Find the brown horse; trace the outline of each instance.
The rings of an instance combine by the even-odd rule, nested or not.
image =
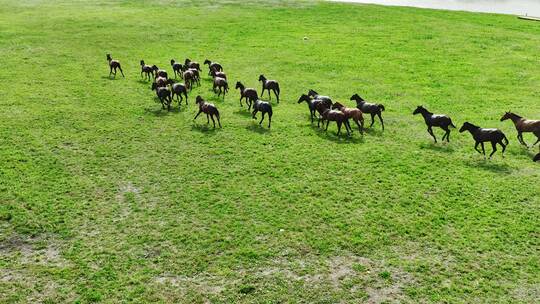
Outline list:
[[[350,100],[356,101],[357,105],[357,109],[358,107],[363,113],[367,113],[371,115],[371,121],[370,128],[372,127],[374,123],[374,119],[375,115],[377,115],[380,121],[382,126],[382,130],[384,131],[384,122],[381,115],[382,111],[386,111],[384,105],[380,104],[370,103],[367,102],[361,97],[357,94],[355,94],[351,96]]]
[[[264,91],[267,90],[268,92],[269,97],[271,100],[271,95],[270,91],[271,89],[274,93],[277,99],[277,103],[279,103],[279,99],[280,91],[279,83],[275,80],[268,80],[265,76],[261,74],[259,77],[259,81],[262,82],[262,86],[261,99],[264,94]]]
[[[229,89],[227,80],[223,78],[217,77],[215,77],[213,81],[213,91],[216,93],[218,93],[218,98],[222,93],[225,100],[225,95],[228,91]],[[216,91],[216,88],[220,89],[218,90],[220,91]]]
[[[323,126],[326,119],[326,126],[325,131],[327,131],[328,127],[330,121],[335,121],[338,127],[337,135],[340,135],[342,123],[346,126],[347,135],[350,136],[350,125],[346,116],[343,112],[336,110],[332,110],[325,105],[323,102],[317,104],[317,111],[320,113],[321,117],[319,121],[320,122],[322,117]]]
[[[523,138],[522,133],[531,132],[537,137],[537,141],[533,145],[533,146],[540,142],[540,120],[529,120],[511,112],[507,112],[502,116],[501,121],[511,119],[514,124],[516,129],[518,133],[517,137],[519,142],[527,147],[529,146],[524,142]]]
[[[197,96],[196,98],[196,102],[199,106],[199,111],[195,117],[194,116],[194,120],[200,115],[198,114],[205,113],[207,116],[207,124],[209,124],[209,119],[211,118],[212,119],[214,128],[215,128],[215,123],[214,116],[217,118],[218,124],[220,128],[222,127],[220,123],[220,116],[219,112],[217,108],[214,104],[206,102],[201,96]]]
[[[120,62],[117,60],[112,59],[111,55],[110,54],[106,54],[107,60],[110,68],[110,72],[109,77],[113,74],[115,78],[117,69],[119,69],[123,77],[125,78],[125,77],[122,70]],[[114,73],[113,71],[114,69]]]
[[[184,72],[183,73],[183,77],[186,87],[191,91],[193,87],[193,83],[195,82],[195,78],[194,71],[189,69]]]
[[[353,119],[357,125],[359,129],[360,134],[363,134],[364,119],[361,111],[357,108],[348,108],[338,102],[337,102],[332,105],[332,109],[337,109],[343,113],[346,117],[348,119]]]
[[[215,70],[214,68],[213,70],[211,70],[210,74],[212,78],[218,77],[222,78],[227,79],[227,76],[225,72]]]
[[[212,70],[213,71],[222,72],[223,70],[223,69],[222,65],[217,62],[213,62],[208,59],[206,59],[203,64],[208,65],[209,69],[209,71],[208,75],[211,75]]]
[[[153,77],[153,70],[151,66],[145,64],[144,60],[142,60],[140,61],[141,69],[141,77],[143,77],[143,72],[145,75],[145,80],[150,80],[151,78],[151,74]]]
[[[433,132],[432,127],[439,127],[443,129],[446,133],[443,135],[442,139],[444,142],[445,136],[448,143],[449,141],[450,130],[449,127],[456,128],[449,116],[442,114],[434,114],[422,106],[418,106],[413,113],[413,115],[421,114],[423,117],[428,128],[428,132],[434,139],[435,143],[437,143],[437,139]]]
[[[168,78],[168,75],[166,71],[158,68],[155,64],[154,66],[153,64],[152,69],[154,72],[154,76],[155,78],[160,77]]]
[[[182,70],[183,68],[181,63],[177,62],[173,59],[171,59],[170,64],[171,62],[171,67],[172,67],[175,78],[176,78],[178,74],[182,79]]]
[[[484,142],[491,142],[493,150],[489,157],[490,159],[493,154],[497,151],[496,144],[500,144],[502,147],[502,153],[504,158],[504,153],[507,146],[509,142],[505,135],[501,130],[497,129],[491,129],[481,128],[472,124],[468,122],[465,122],[459,131],[461,133],[465,131],[469,131],[475,141],[475,150],[481,154],[485,155]],[[482,146],[482,152],[478,148],[479,143]]]
[[[187,58],[185,59],[185,63],[183,67],[185,69],[187,69],[192,68],[198,70],[198,71],[202,71],[198,62],[191,61],[191,60]]]
[[[309,96],[305,94],[302,94],[299,99],[298,103],[306,102],[308,104],[308,108],[310,112],[311,123],[313,123],[313,121],[315,117],[316,108],[318,103],[324,103],[327,108],[329,108],[332,106],[332,102],[330,100],[322,99],[313,99]]]
[[[248,110],[252,109],[251,108],[252,102],[254,102],[259,99],[258,96],[256,89],[252,88],[246,88],[239,80],[236,84],[235,89],[239,89],[240,91],[240,105],[242,108],[242,99],[246,98],[246,105],[248,105]]]

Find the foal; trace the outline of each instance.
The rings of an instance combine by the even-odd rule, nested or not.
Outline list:
[[[205,66],[207,64],[209,68],[209,71],[208,75],[211,75],[211,72],[215,70],[215,71],[220,72],[224,71],[223,70],[223,67],[217,62],[213,62],[208,59],[207,58],[204,62]]]
[[[377,115],[382,125],[382,129],[384,132],[384,123],[381,114],[381,112],[385,110],[385,107],[381,104],[368,103],[361,97],[357,94],[355,94],[349,99],[356,101],[357,105],[357,109],[358,108],[364,113],[369,113],[371,116],[371,121],[370,128],[373,126],[374,122],[374,116]]]
[[[472,124],[468,122],[465,122],[459,131],[461,133],[465,131],[469,131],[473,137],[475,141],[475,150],[484,155],[485,156],[484,142],[491,142],[493,150],[489,157],[490,159],[493,154],[497,151],[496,144],[500,144],[503,148],[502,153],[504,158],[504,152],[509,142],[505,135],[501,130],[497,129],[489,129],[481,128]],[[481,152],[478,148],[479,143],[481,144],[482,150]]]
[[[213,89],[214,93],[218,93],[218,98],[222,93],[223,95],[223,99],[225,99],[225,95],[228,91],[229,89],[228,84],[226,79],[218,77],[215,77],[213,81]],[[216,91],[216,88],[219,88],[219,92]]]
[[[198,70],[193,68],[189,68],[188,70],[192,72],[193,76],[193,79],[198,86],[200,86],[200,74]]]
[[[517,137],[519,142],[527,147],[529,146],[524,142],[522,134],[526,132],[531,132],[537,137],[537,141],[533,145],[533,146],[540,142],[540,120],[531,120],[525,119],[518,115],[511,112],[507,112],[502,116],[501,121],[511,119],[514,124],[516,129],[518,133]]]
[[[307,94],[302,94],[299,99],[297,103],[301,103],[305,101],[308,105],[309,110],[310,112],[311,122],[312,124],[315,117],[316,107],[318,103],[324,103],[327,108],[330,108],[332,105],[331,101],[327,100],[315,99],[310,98]]]
[[[269,118],[268,128],[272,127],[271,126],[271,121],[273,113],[272,109],[272,105],[268,102],[258,99],[254,102],[253,107],[252,118],[256,120],[256,115],[259,110],[262,114],[262,117],[260,123],[259,121],[259,125],[261,125],[264,119],[266,113],[268,113],[268,120]]]
[[[110,54],[106,54],[107,60],[110,68],[110,72],[109,76],[110,78],[111,74],[113,74],[115,78],[116,76],[117,69],[119,69],[123,77],[125,78],[125,77],[122,70],[120,62],[117,60],[113,60]],[[114,69],[114,74],[113,72]]]
[[[268,94],[270,99],[271,99],[271,95],[270,91],[271,89],[274,93],[277,99],[277,103],[279,103],[280,88],[278,82],[274,80],[267,80],[265,76],[261,74],[259,77],[259,81],[262,82],[262,87],[261,98],[264,94],[264,90],[268,90]]]
[[[441,140],[445,141],[444,140],[446,136],[447,143],[449,140],[450,131],[449,127],[456,128],[452,122],[450,117],[446,115],[442,114],[434,114],[430,112],[422,106],[418,106],[413,113],[413,115],[420,114],[422,115],[428,128],[428,132],[434,139],[437,144],[437,140],[433,132],[432,127],[440,127],[446,132],[443,136]]]
[[[347,119],[351,119],[352,118],[355,122],[359,129],[360,134],[363,134],[364,120],[362,113],[362,111],[357,108],[349,108],[344,106],[338,102],[337,102],[332,105],[332,109],[337,109],[341,111],[345,115]]]
[[[258,95],[256,90],[252,88],[246,88],[242,83],[238,81],[236,84],[235,89],[239,89],[240,91],[240,105],[242,108],[242,99],[246,98],[246,105],[248,105],[248,110],[252,109],[251,108],[252,102],[254,102],[258,99]]]
[[[178,74],[181,78],[183,76],[182,74],[182,70],[183,68],[181,63],[177,62],[173,59],[171,59],[170,64],[171,62],[171,67],[172,67],[175,78],[176,78]]]
[[[350,136],[350,125],[346,116],[343,112],[336,110],[332,110],[322,103],[317,103],[317,110],[321,115],[323,124],[324,126],[324,120],[326,120],[326,126],[325,131],[327,131],[328,127],[330,121],[334,121],[337,123],[338,129],[337,135],[339,136],[341,129],[342,124],[346,126],[347,135]]]
[[[193,83],[195,80],[195,78],[193,70],[189,70],[189,68],[187,71],[183,72],[183,77],[186,87],[191,91],[193,87]]]
[[[205,113],[207,117],[207,125],[209,122],[209,118],[211,118],[212,119],[214,128],[215,128],[215,123],[214,116],[216,116],[218,123],[218,124],[220,128],[222,127],[220,123],[220,116],[219,112],[217,108],[214,104],[206,102],[201,96],[197,96],[196,98],[196,102],[199,106],[199,111],[197,114],[194,118],[194,121],[201,113]]]
[[[141,69],[141,77],[143,77],[143,72],[145,75],[145,79],[149,80],[151,79],[150,75],[154,76],[153,75],[153,70],[151,66],[145,64],[144,60],[142,60],[140,61]]]

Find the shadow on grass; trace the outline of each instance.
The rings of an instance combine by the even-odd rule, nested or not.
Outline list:
[[[339,144],[345,144],[364,143],[364,137],[360,134],[358,130],[353,130],[350,137],[346,135],[345,127],[342,127],[342,132],[338,137],[337,132],[337,127],[333,129],[330,126],[328,131],[325,131],[324,126],[320,128],[314,123],[311,127],[315,134],[321,138],[332,141]],[[365,137],[365,131],[364,134]]]
[[[247,126],[246,127],[247,130],[261,134],[269,134],[271,131],[271,129],[267,128],[267,122],[265,121],[264,120],[262,125],[257,124],[259,123],[257,122],[256,124],[254,120],[253,123],[252,123]]]
[[[472,160],[468,160],[464,163],[469,166],[474,168],[478,168],[482,169],[496,173],[509,174],[512,172],[512,169],[508,164],[504,163],[497,163],[492,160],[486,159],[481,158],[481,159]]]
[[[208,124],[204,123],[200,124],[195,121],[194,122],[191,127],[191,130],[200,132],[204,134],[213,135],[217,134],[218,131],[222,129],[220,128],[216,121],[216,127],[214,128],[212,123],[211,122]]]
[[[370,135],[371,136],[376,136],[380,137],[384,135],[384,131],[381,130],[383,129],[378,128],[378,130],[375,126],[373,127],[364,127],[364,133],[366,133]]]
[[[115,77],[111,75],[110,77],[108,76],[104,76],[100,77],[103,79],[107,79],[112,81],[115,80],[121,80],[126,79],[120,75],[117,75],[116,79]]]
[[[172,103],[171,108],[168,112],[167,108],[163,109],[162,110],[161,104],[159,104],[155,106],[157,107],[151,108],[145,108],[145,113],[154,115],[155,116],[160,117],[165,116],[171,114],[176,114],[187,111],[187,107],[186,106],[180,107],[176,106]]]
[[[234,114],[242,116],[251,118],[252,117],[252,113],[251,112],[247,110],[247,107],[245,110],[241,109],[234,112],[232,113]]]
[[[436,144],[437,143],[430,142],[432,143],[423,143],[419,145],[420,149],[426,149],[438,152],[451,153],[455,151],[453,147],[448,144],[447,142],[441,143],[440,142]]]
[[[138,79],[137,82],[141,84],[150,85],[152,84],[152,80],[150,80]]]

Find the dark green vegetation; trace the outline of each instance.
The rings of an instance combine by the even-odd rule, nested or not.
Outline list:
[[[540,166],[530,161],[539,148],[528,150],[518,145],[512,123],[498,120],[508,109],[526,117],[540,118],[540,24],[505,16],[357,5],[270,1],[264,4],[223,2],[119,1],[108,5],[97,2],[4,1],[0,9],[0,46],[2,62],[0,72],[0,302],[147,302],[154,301],[191,303],[276,302],[344,303],[371,302],[531,303],[539,298],[539,268]],[[189,108],[169,113],[161,111],[152,91],[139,77],[139,59],[171,71],[168,60],[189,58],[202,62],[206,57],[222,63],[233,87],[237,79],[260,90],[259,73],[280,81],[282,93],[270,131],[259,127],[238,104],[238,92],[232,89],[224,102],[214,97],[208,77],[204,75],[203,86],[191,95]],[[335,124],[326,133],[310,125],[307,106],[295,104],[300,94],[311,88],[352,106],[348,99],[354,92],[385,105],[386,131],[382,134],[379,123],[363,137],[337,137]],[[471,136],[453,131],[450,144],[433,144],[421,118],[411,113],[419,103],[433,111],[449,114],[458,127],[467,120],[484,127],[501,127],[511,141],[505,157],[486,161],[474,151]],[[223,130],[207,128],[204,117],[194,123],[196,93],[216,103],[222,113]],[[107,51],[122,63],[126,78],[108,79]]]

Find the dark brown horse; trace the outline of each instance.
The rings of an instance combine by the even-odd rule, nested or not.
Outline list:
[[[337,109],[343,113],[344,113],[347,119],[353,119],[357,125],[359,129],[360,134],[363,134],[364,120],[361,110],[357,108],[350,108],[346,107],[338,102],[337,102],[332,105],[332,109]]]
[[[490,159],[497,150],[495,145],[499,143],[502,147],[503,158],[506,147],[509,143],[507,138],[501,130],[497,129],[489,129],[481,128],[472,124],[468,122],[465,122],[459,131],[461,133],[465,131],[469,131],[475,141],[475,150],[481,154],[485,155],[484,142],[491,142],[493,150],[489,157]],[[479,143],[482,146],[482,152],[478,148]]]
[[[277,98],[277,102],[279,103],[279,99],[280,91],[279,83],[275,80],[268,80],[265,76],[261,74],[259,77],[259,81],[262,82],[262,87],[261,98],[264,94],[264,90],[268,90],[268,94],[270,99],[271,99],[271,95],[270,90],[272,90]]]
[[[184,70],[191,68],[195,69],[199,71],[202,71],[198,62],[191,61],[191,60],[187,58],[186,57],[184,67],[183,65]]]
[[[182,79],[183,75],[183,67],[181,63],[177,62],[173,59],[171,59],[170,64],[171,62],[171,67],[172,67],[175,78],[176,78],[178,74]]]
[[[193,87],[194,82],[196,82],[194,72],[193,70],[188,69],[187,71],[183,72],[183,77],[186,87],[191,91]]]
[[[540,142],[540,120],[529,120],[511,112],[507,112],[502,116],[501,121],[511,119],[514,124],[516,129],[518,133],[517,137],[519,142],[527,147],[529,146],[524,142],[523,138],[522,133],[531,132],[537,137],[537,141],[533,145],[533,146]]]
[[[317,104],[317,111],[321,114],[323,126],[326,119],[326,126],[325,131],[327,131],[328,127],[330,121],[335,121],[337,125],[338,129],[337,135],[339,136],[341,129],[342,124],[345,125],[348,136],[350,136],[350,125],[346,116],[343,112],[336,110],[332,110],[325,105],[323,102]],[[319,122],[321,121],[320,118]]]
[[[208,75],[212,75],[211,74],[212,71],[221,72],[223,71],[223,67],[217,62],[213,62],[208,59],[206,59],[203,64],[208,65],[209,69],[209,71]]]
[[[165,86],[158,86],[155,82],[153,83],[152,84],[152,90],[155,90],[158,98],[162,105],[162,109],[165,109],[165,105],[167,105],[167,108],[169,112],[170,110],[170,106],[172,102],[171,91]]]
[[[218,77],[222,78],[227,79],[227,77],[226,73],[220,71],[214,70],[213,69],[210,73],[210,74],[213,78]]]
[[[322,100],[331,104],[333,103],[332,99],[328,96],[320,95],[315,91],[311,89],[308,92],[308,96],[312,98],[313,99]]]
[[[253,107],[252,118],[256,120],[256,115],[259,111],[262,113],[262,117],[259,123],[260,126],[264,120],[265,114],[268,114],[268,118],[269,122],[268,127],[269,129],[271,126],[271,122],[273,114],[272,106],[271,103],[258,99],[254,102]]]
[[[119,69],[123,77],[125,77],[122,70],[120,62],[117,60],[112,59],[111,55],[110,54],[106,54],[107,60],[110,68],[110,72],[109,77],[113,74],[115,78],[116,77],[117,69]],[[113,71],[114,69],[114,73]]]
[[[315,113],[318,109],[316,107],[318,103],[324,103],[327,108],[331,108],[332,104],[331,100],[313,99],[309,96],[305,94],[302,94],[299,99],[298,103],[306,102],[308,104],[308,108],[310,112],[311,123],[313,123],[315,118]]]
[[[175,95],[176,95],[178,103],[181,104],[181,102],[183,99],[182,94],[183,96],[184,94],[186,106],[188,103],[187,88],[184,84],[180,83],[171,83],[171,98],[174,99]]]
[[[242,99],[246,98],[246,105],[248,105],[248,110],[250,110],[253,102],[254,102],[258,99],[258,94],[255,88],[246,88],[242,83],[238,81],[236,84],[235,89],[239,89],[240,91],[240,105],[242,108]]]
[[[156,65],[153,65],[152,68],[154,72],[154,76],[155,78],[160,77],[168,78],[168,75],[166,71],[158,68]]]
[[[212,119],[214,128],[215,128],[215,123],[214,116],[217,118],[218,124],[221,129],[220,119],[220,115],[219,112],[217,108],[214,104],[206,102],[201,96],[197,96],[196,98],[196,102],[199,106],[199,111],[195,117],[194,116],[194,120],[200,115],[198,114],[205,113],[207,116],[207,125],[209,122],[209,118],[211,118]]]
[[[191,71],[193,75],[193,79],[195,83],[199,86],[200,86],[200,74],[198,70],[193,68],[190,68],[189,71]]]
[[[223,98],[225,98],[225,94],[227,93],[229,89],[227,80],[223,78],[217,77],[215,77],[213,81],[213,91],[216,93],[218,93],[218,97],[222,94],[223,94]],[[217,91],[216,90],[217,87],[219,90],[219,92]]]
[[[385,110],[385,107],[381,104],[368,103],[361,97],[357,94],[353,94],[355,95],[351,96],[350,100],[356,101],[357,105],[357,109],[358,107],[363,113],[367,113],[371,115],[371,121],[370,128],[372,127],[374,123],[374,119],[375,115],[377,115],[382,125],[382,129],[384,132],[384,122],[382,118],[381,112]]]
[[[145,79],[150,80],[151,78],[151,74],[153,77],[153,70],[151,66],[145,64],[144,60],[142,60],[140,61],[141,69],[141,77],[143,77],[143,72],[145,75]]]
[[[450,130],[449,127],[456,128],[452,122],[450,117],[446,115],[440,114],[434,114],[426,109],[422,106],[418,106],[413,113],[413,115],[421,114],[423,117],[428,128],[428,132],[434,139],[435,143],[437,143],[437,140],[433,132],[432,127],[439,127],[443,129],[446,133],[443,135],[442,139],[444,142],[445,136],[448,143],[449,141]]]

